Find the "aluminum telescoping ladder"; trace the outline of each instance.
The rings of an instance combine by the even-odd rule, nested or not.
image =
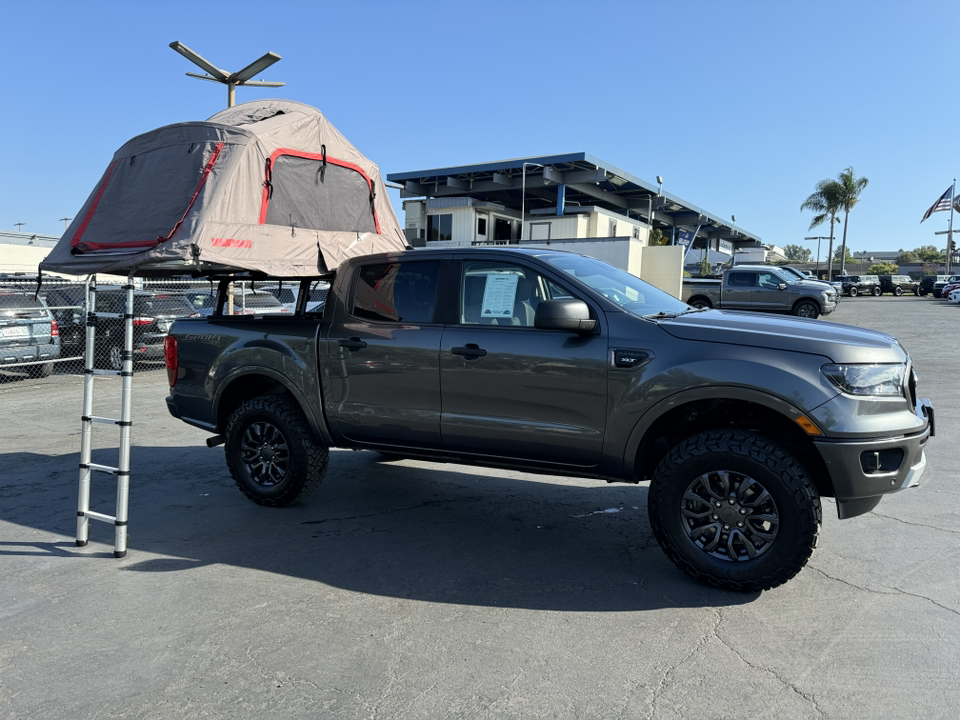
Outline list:
[[[133,318],[134,288],[132,275],[123,287],[126,293],[125,313],[96,312],[96,276],[91,276],[86,286],[87,310],[83,408],[81,441],[76,546],[87,546],[90,519],[111,523],[115,526],[114,557],[121,558],[126,556],[130,468],[133,360]],[[95,336],[98,318],[123,319],[124,337],[121,370],[95,369]],[[96,375],[119,375],[121,379],[121,411],[119,419],[93,416],[94,379]],[[92,463],[92,428],[94,423],[112,424],[120,427],[119,460],[116,467]],[[111,474],[117,476],[117,497],[115,516],[89,510],[91,479],[93,471]]]

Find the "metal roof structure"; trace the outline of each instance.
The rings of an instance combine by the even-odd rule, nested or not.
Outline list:
[[[650,183],[588,154],[582,152],[556,155],[533,156],[487,163],[387,174],[387,180],[402,185],[401,198],[469,197],[518,209],[525,205],[527,214],[541,215],[554,210],[558,214],[576,212],[575,206],[594,206],[640,219],[670,235],[669,228],[699,229],[693,245],[705,246],[707,240],[724,240],[732,242],[734,246],[756,246],[761,242],[759,237],[674,195],[663,193],[657,183]]]

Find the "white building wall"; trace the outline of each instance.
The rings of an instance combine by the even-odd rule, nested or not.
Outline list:
[[[642,279],[654,286],[678,298],[681,298],[684,249],[680,246],[657,246],[642,248],[643,270]]]

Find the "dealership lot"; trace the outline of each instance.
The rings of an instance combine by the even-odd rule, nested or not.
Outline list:
[[[919,488],[888,497],[871,514],[841,522],[827,499],[819,548],[798,578],[770,592],[744,595],[701,587],[674,568],[653,540],[645,512],[647,488],[403,460],[390,463],[372,453],[334,452],[325,484],[304,502],[284,510],[253,506],[233,487],[220,449],[206,449],[205,435],[166,414],[166,375],[157,368],[137,374],[128,556],[118,561],[112,554],[112,527],[94,523],[88,548],[74,547],[81,380],[72,374],[0,383],[0,408],[7,419],[0,463],[0,718],[203,717],[482,718],[516,717],[737,718],[954,717],[960,702],[957,669],[960,665],[960,493],[953,471],[960,454],[955,373],[960,307],[930,297],[847,297],[828,319],[894,333],[914,357],[922,393],[937,405],[937,436],[928,444],[928,468]],[[119,404],[119,382],[98,377],[96,415],[114,415]],[[98,426],[95,463],[116,460],[116,431]],[[96,476],[94,509],[110,512],[115,492],[112,477]]]

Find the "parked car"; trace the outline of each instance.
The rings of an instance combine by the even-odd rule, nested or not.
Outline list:
[[[0,367],[18,366],[32,377],[46,377],[52,374],[55,360],[60,357],[60,340],[57,322],[43,299],[28,291],[3,287],[0,291]],[[22,363],[39,363],[26,365]]]
[[[163,341],[174,319],[189,316],[194,310],[181,293],[135,290],[134,294],[133,323],[134,328],[133,349],[134,360],[163,360]],[[58,308],[58,320],[62,333],[63,353],[71,355],[83,355],[85,351],[86,323],[83,286],[52,289],[47,295],[48,304]],[[98,318],[96,331],[95,366],[121,370],[124,332],[123,320],[118,318]],[[96,310],[105,313],[125,313],[126,293],[120,286],[100,286],[96,290]]]
[[[960,281],[956,282],[947,283],[940,291],[940,297],[946,300],[950,296],[952,292],[960,288]]]
[[[888,292],[898,296],[902,295],[905,292],[911,292],[915,295],[919,295],[919,289],[920,283],[914,280],[907,275],[879,275],[881,292]]]
[[[853,297],[862,294],[869,294],[878,297],[881,293],[880,281],[878,275],[847,275],[845,276],[837,276],[836,280],[842,284],[842,290],[843,294]]]
[[[943,291],[946,285],[960,281],[960,275],[938,275],[933,287],[932,292],[935,298],[943,297]]]
[[[933,293],[934,286],[937,281],[941,279],[945,280],[950,276],[928,275],[921,278],[918,291],[920,296],[925,296]]]
[[[278,299],[289,312],[295,312],[300,288],[299,283],[291,283],[265,288]],[[304,312],[321,312],[325,304],[329,288],[329,283],[322,281],[314,281],[311,285]]]
[[[233,315],[255,315],[290,312],[271,292],[265,289],[244,289],[236,288],[233,294]],[[217,299],[215,291],[211,296],[209,291],[195,292],[184,294],[192,309],[192,317],[209,317],[215,313]],[[222,311],[227,314],[226,303]]]

